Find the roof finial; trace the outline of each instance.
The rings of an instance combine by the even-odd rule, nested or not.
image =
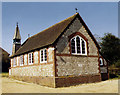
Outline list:
[[[77,10],[79,9],[75,8],[77,14]]]

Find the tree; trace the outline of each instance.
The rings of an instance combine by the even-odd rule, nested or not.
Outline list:
[[[115,64],[120,58],[120,39],[116,37],[110,33],[106,33],[104,37],[103,36],[102,41],[100,45],[101,47],[101,51],[102,53],[105,57],[107,59],[111,62],[110,63],[109,65]]]
[[[120,60],[118,60],[115,64],[116,67],[119,68],[120,68]]]

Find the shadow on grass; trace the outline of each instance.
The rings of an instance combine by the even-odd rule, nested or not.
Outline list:
[[[120,75],[118,74],[119,75],[113,74],[109,74],[109,78],[112,79],[120,79]]]

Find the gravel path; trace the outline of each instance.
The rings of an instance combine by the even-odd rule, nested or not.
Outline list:
[[[6,77],[2,77],[2,82],[0,82],[0,86],[2,83],[2,93],[118,93],[118,79],[104,81],[97,83],[96,83],[80,84],[80,85],[68,87],[58,88],[52,88],[46,87],[31,83],[28,83],[12,79]]]

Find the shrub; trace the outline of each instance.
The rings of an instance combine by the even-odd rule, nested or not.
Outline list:
[[[109,74],[109,76],[111,79],[113,78],[117,78],[119,77],[115,74]]]
[[[119,68],[120,68],[120,58],[115,64],[116,67]]]

